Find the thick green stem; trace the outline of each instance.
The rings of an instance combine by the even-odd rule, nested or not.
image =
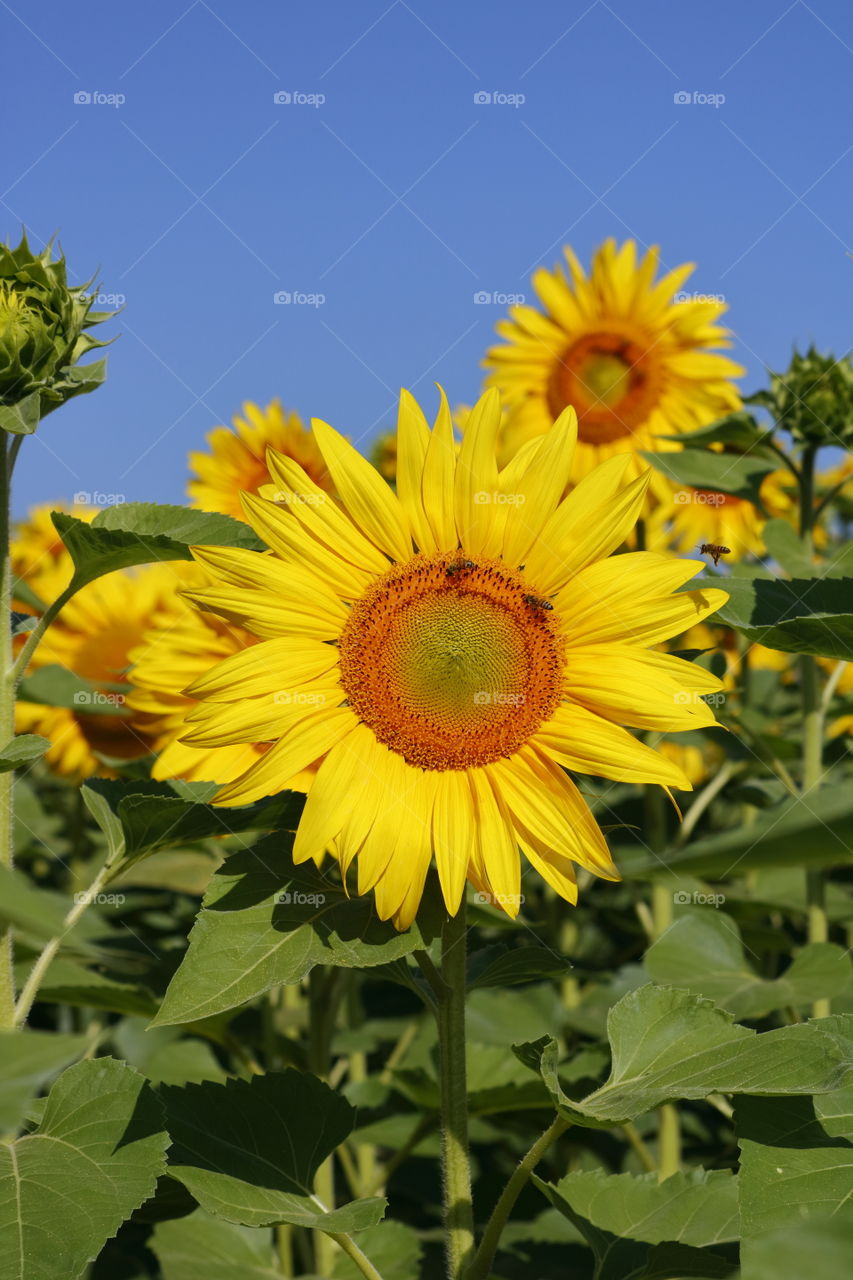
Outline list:
[[[309,977],[309,1061],[312,1072],[325,1079],[329,1071],[329,1054],[334,1003],[331,997],[328,978],[320,968],[314,968]],[[315,1176],[315,1193],[330,1209],[335,1207],[334,1168],[333,1156],[329,1156],[319,1167]],[[314,1231],[314,1241],[316,1268],[320,1275],[330,1275],[334,1266],[335,1252],[331,1242],[333,1237],[321,1231]]]
[[[0,674],[0,746],[4,746],[13,739],[15,728],[14,685],[10,677],[12,661],[10,536],[10,482],[12,459],[10,455],[8,437],[4,432],[0,454],[0,607],[2,614],[0,621]],[[12,1029],[15,1019],[14,951],[11,927],[0,926],[0,1029]],[[0,865],[12,868],[14,823],[13,797],[14,771],[0,773]]]
[[[681,1143],[680,1120],[676,1105],[667,1102],[659,1108],[659,1126],[658,1179],[660,1183],[681,1169]]]
[[[659,1107],[658,1150],[658,1176],[661,1181],[680,1168],[681,1151],[680,1119],[676,1105],[670,1103]],[[665,815],[662,793],[658,787],[646,786],[645,791],[646,838],[648,846],[657,853],[665,847],[666,839]],[[654,881],[652,885],[652,904],[653,936],[656,941],[669,929],[673,919],[673,879]]]
[[[480,1245],[470,1269],[466,1274],[466,1280],[488,1280],[502,1233],[517,1199],[535,1167],[549,1148],[569,1126],[571,1122],[558,1115],[550,1126],[533,1145],[520,1162],[503,1191],[488,1222]]]
[[[447,1266],[448,1280],[460,1280],[466,1273],[474,1248],[474,1228],[468,1140],[465,1019],[467,926],[464,899],[456,916],[448,918],[443,930],[441,974],[444,986],[437,1012],[439,1047],[442,1147]]]

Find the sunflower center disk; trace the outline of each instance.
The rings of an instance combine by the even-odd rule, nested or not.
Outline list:
[[[600,444],[628,436],[643,423],[657,400],[659,388],[656,366],[649,353],[642,346],[620,334],[599,333],[587,335],[570,345],[563,354],[552,375],[548,393],[550,408],[555,417],[568,405],[574,406],[578,415],[579,438],[588,443]]]
[[[565,648],[553,625],[551,614],[520,576],[498,560],[472,562],[463,552],[433,557],[419,556],[383,575],[354,606],[340,639],[340,677],[352,708],[381,741],[415,767],[432,770],[464,770],[513,754],[559,705]]]

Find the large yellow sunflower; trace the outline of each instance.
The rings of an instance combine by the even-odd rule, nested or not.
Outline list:
[[[630,735],[625,725],[665,732],[715,723],[703,696],[721,687],[707,671],[652,647],[720,607],[727,595],[719,590],[677,591],[702,565],[650,552],[608,557],[623,541],[641,509],[648,477],[624,483],[628,457],[613,459],[578,484],[564,500],[577,425],[571,409],[499,474],[495,450],[501,403],[493,390],[474,409],[458,453],[445,398],[432,431],[414,399],[403,392],[398,429],[397,493],[331,426],[315,421],[314,434],[342,504],[333,504],[292,459],[269,453],[272,480],[289,503],[244,496],[246,516],[271,553],[197,547],[195,556],[220,582],[189,594],[200,607],[252,631],[262,642],[216,667],[187,690],[201,702],[188,715],[187,744],[200,747],[268,741],[269,751],[216,797],[224,805],[244,804],[278,791],[307,766],[317,766],[294,844],[297,862],[334,851],[344,874],[357,854],[359,893],[374,889],[378,914],[405,929],[416,912],[433,851],[448,911],[455,914],[467,879],[514,916],[520,897],[520,851],[564,899],[576,901],[575,862],[608,879],[619,878],[602,835],[567,771],[690,789],[683,772]]]
[[[271,448],[295,460],[323,491],[331,492],[331,482],[321,455],[312,436],[297,413],[284,410],[280,402],[275,400],[264,408],[248,401],[243,407],[244,417],[234,416],[234,430],[224,426],[215,427],[207,436],[208,452],[190,452],[189,462],[194,473],[186,488],[193,507],[218,512],[244,519],[240,498],[241,491],[255,493],[270,480],[266,464],[266,449]]]
[[[506,343],[491,348],[486,356],[487,385],[497,387],[507,407],[506,447],[511,454],[521,441],[543,434],[566,406],[572,405],[578,413],[579,439],[574,468],[577,479],[613,453],[674,447],[656,437],[678,436],[740,406],[739,394],[730,379],[743,375],[743,368],[711,349],[729,346],[728,331],[714,322],[727,308],[719,299],[680,293],[694,266],[685,263],[656,281],[658,250],[652,247],[638,262],[636,242],[628,241],[620,247],[610,238],[595,252],[589,277],[570,248],[564,249],[568,271],[538,269],[531,280],[545,313],[527,305],[511,307],[510,318],[499,323],[496,330]],[[636,459],[634,475],[643,467],[642,459]]]
[[[141,721],[132,719],[126,706],[125,687],[131,652],[139,643],[153,613],[158,613],[166,627],[166,610],[182,611],[186,608],[175,593],[184,580],[166,563],[138,572],[116,572],[87,585],[69,602],[49,628],[30,664],[29,674],[56,663],[92,683],[92,692],[81,692],[74,707],[55,707],[20,700],[16,706],[16,730],[20,733],[40,733],[52,742],[45,759],[56,774],[77,781],[96,774],[110,776],[113,771],[98,757],[102,756],[130,760],[149,754],[155,741]]]

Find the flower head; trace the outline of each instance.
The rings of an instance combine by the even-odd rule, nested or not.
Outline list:
[[[458,452],[446,399],[432,429],[408,392],[400,400],[396,494],[342,436],[320,421],[313,433],[340,499],[335,504],[292,459],[270,452],[268,467],[285,503],[245,494],[245,515],[271,553],[197,547],[195,557],[219,581],[189,595],[201,608],[247,629],[261,642],[195,681],[188,691],[200,704],[188,713],[185,742],[194,746],[269,742],[267,753],[217,795],[222,804],[246,804],[284,788],[307,767],[316,768],[293,848],[297,862],[333,851],[344,873],[357,856],[359,893],[374,889],[379,915],[407,928],[417,909],[433,852],[447,908],[456,913],[466,879],[514,916],[520,899],[520,852],[564,898],[576,900],[575,862],[608,879],[619,878],[601,832],[568,772],[690,788],[682,771],[633,737],[626,726],[665,732],[715,723],[703,696],[721,687],[709,672],[653,647],[714,611],[728,597],[718,590],[679,591],[702,565],[650,552],[614,556],[642,507],[648,477],[625,481],[629,457],[613,458],[563,496],[569,477],[577,423],[571,410],[499,472],[495,456],[501,403],[493,390],[474,407]]]

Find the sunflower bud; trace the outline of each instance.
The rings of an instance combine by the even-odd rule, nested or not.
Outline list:
[[[104,379],[106,360],[79,367],[78,360],[93,348],[108,345],[95,339],[85,331],[109,318],[112,313],[98,313],[91,311],[94,299],[87,291],[93,282],[76,287],[68,286],[65,259],[61,256],[53,262],[51,243],[39,254],[33,255],[24,236],[16,249],[0,243],[0,429],[16,433],[33,432],[40,418],[73,396],[96,388]]]
[[[789,431],[798,444],[810,446],[833,445],[853,448],[853,366],[847,357],[838,360],[831,354],[822,355],[812,346],[806,353],[794,352],[789,368],[785,373],[770,373],[770,389],[747,398],[748,402],[760,405],[769,411],[779,428]]]

